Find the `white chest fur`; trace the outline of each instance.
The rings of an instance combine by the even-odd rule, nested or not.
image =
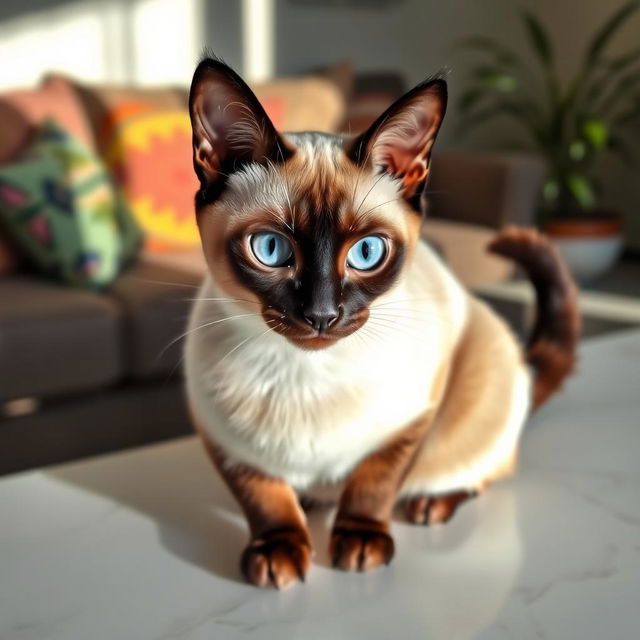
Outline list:
[[[422,285],[400,283],[389,296],[373,305],[371,319],[359,332],[320,352],[302,351],[274,332],[270,332],[258,316],[243,316],[199,329],[195,328],[227,316],[246,313],[234,304],[206,299],[222,297],[210,279],[205,280],[191,318],[185,361],[189,399],[201,425],[231,459],[245,462],[288,481],[297,488],[339,481],[361,459],[395,432],[428,410],[431,385],[464,320],[464,295],[424,247],[414,268],[428,268],[417,281]]]

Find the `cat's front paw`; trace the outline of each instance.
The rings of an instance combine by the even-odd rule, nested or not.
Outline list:
[[[243,553],[241,561],[242,572],[247,581],[259,587],[274,587],[278,589],[284,589],[299,580],[304,582],[306,574],[310,566],[312,553],[308,537],[305,533],[294,529],[283,529],[269,532],[251,541]]]
[[[362,518],[339,518],[336,522],[333,529],[330,542],[330,555],[334,567],[347,571],[367,571],[389,563],[394,556],[394,543],[386,524]]]

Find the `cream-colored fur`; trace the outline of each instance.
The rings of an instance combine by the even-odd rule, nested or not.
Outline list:
[[[517,344],[504,324],[480,302],[470,298],[427,246],[421,241],[395,286],[372,305],[370,320],[358,332],[321,351],[302,351],[266,325],[256,307],[254,316],[245,305],[228,299],[210,275],[204,281],[190,321],[185,360],[188,396],[201,428],[228,455],[228,463],[243,462],[288,481],[294,488],[310,492],[338,486],[355,464],[412,421],[430,411],[435,417],[423,446],[404,484],[402,494],[479,488],[509,463],[529,405],[530,381]],[[445,372],[449,375],[442,395],[441,386]]]
[[[517,442],[530,408],[531,381],[528,369],[522,360],[522,352],[503,322],[480,301],[470,298],[470,306],[466,326],[453,360],[446,389],[437,413],[420,451],[404,483],[402,494],[442,494],[462,489],[480,491],[489,480],[496,479],[511,470],[515,455]]]

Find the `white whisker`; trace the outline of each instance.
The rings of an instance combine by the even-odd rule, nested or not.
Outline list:
[[[199,289],[201,285],[194,285],[185,283],[181,283],[164,281],[155,280],[143,278],[136,276],[128,276],[133,279],[140,282],[144,282],[150,284],[156,284],[168,286],[185,287],[195,289]]]
[[[236,298],[226,297],[218,297],[214,298],[184,298],[179,301],[201,302],[212,301],[216,301],[237,302],[245,302],[253,304],[260,305],[260,302],[247,299]]]
[[[177,337],[167,344],[162,350],[157,357],[157,359],[161,358],[168,349],[176,343],[187,336],[196,331],[231,320],[252,316],[260,318],[261,314],[253,313],[246,313],[227,317],[208,322],[194,328],[190,329]]]
[[[274,327],[270,327],[262,333],[257,336],[251,335],[243,340],[237,345],[228,352],[225,355],[222,359],[217,362],[220,364],[224,361],[237,350],[248,342],[253,339],[257,340],[268,333],[280,327],[284,323],[280,323]],[[270,320],[266,322],[267,324],[276,320]]]

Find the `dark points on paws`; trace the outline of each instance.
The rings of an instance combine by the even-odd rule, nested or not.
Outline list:
[[[241,560],[241,569],[244,576],[247,581],[259,587],[274,587],[278,589],[284,589],[299,580],[303,582],[311,563],[311,548],[306,533],[292,528],[287,528],[268,532],[253,540],[244,551]]]
[[[449,521],[453,516],[459,506],[466,501],[478,495],[476,491],[460,491],[438,496],[420,495],[410,498],[404,503],[405,514],[407,521],[414,524],[428,525],[443,524]]]
[[[374,569],[380,566],[389,564],[394,554],[394,543],[385,524],[362,518],[338,519],[333,529],[330,542],[330,555],[333,566],[345,571],[366,571]]]

